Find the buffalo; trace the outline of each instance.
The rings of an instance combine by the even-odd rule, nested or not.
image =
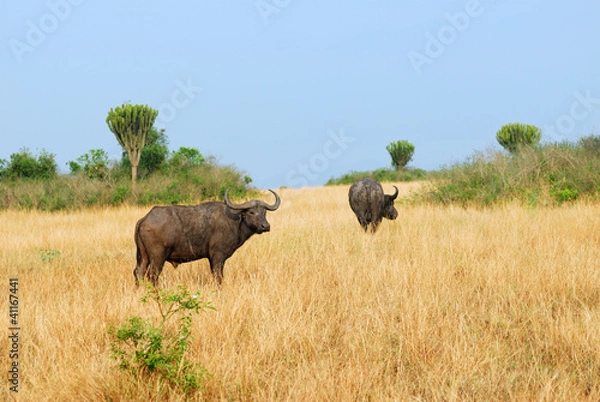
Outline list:
[[[369,228],[372,233],[376,232],[379,225],[384,217],[388,219],[393,220],[397,218],[398,213],[394,206],[394,201],[398,195],[398,188],[394,185],[395,193],[391,195],[384,194],[383,188],[380,183],[368,177],[354,183],[349,190],[349,202],[351,207],[364,231],[367,232]]]
[[[253,200],[238,204],[232,203],[228,197],[229,188],[225,193],[223,202],[213,201],[191,206],[174,205],[154,207],[136,223],[134,236],[137,249],[136,257],[137,263],[134,273],[136,286],[140,280],[148,279],[155,287],[166,260],[176,268],[179,264],[205,258],[209,260],[211,272],[219,286],[223,279],[224,262],[253,235],[270,231],[270,225],[266,218],[266,211],[275,211],[280,205],[280,197],[272,190],[268,190],[275,195],[275,203],[270,205],[260,200]]]

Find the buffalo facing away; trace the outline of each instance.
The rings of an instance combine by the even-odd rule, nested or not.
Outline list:
[[[372,233],[375,233],[383,217],[393,220],[397,218],[398,213],[394,206],[394,201],[398,195],[398,188],[394,185],[395,193],[391,195],[384,194],[381,184],[371,178],[366,178],[354,183],[349,190],[349,203],[359,222],[365,232],[370,229]]]
[[[155,287],[166,260],[176,268],[179,264],[208,257],[211,271],[218,284],[222,283],[224,262],[255,233],[259,234],[270,231],[270,225],[266,218],[266,211],[274,211],[280,206],[280,198],[274,191],[270,190],[275,196],[275,203],[270,205],[260,200],[253,200],[238,204],[231,203],[226,190],[223,202],[212,201],[193,206],[182,206],[178,205],[153,207],[148,214],[137,222],[134,236],[137,249],[137,265],[134,271],[136,285],[142,280],[147,278]]]

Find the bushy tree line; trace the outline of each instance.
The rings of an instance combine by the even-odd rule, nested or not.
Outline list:
[[[161,173],[166,174],[199,167],[208,163],[214,165],[215,161],[211,158],[205,158],[198,149],[184,146],[175,151],[169,151],[167,138],[164,129],[157,130],[153,127],[145,140],[145,144],[140,156],[136,173],[136,178],[145,179],[154,174]],[[123,177],[130,174],[132,166],[128,153],[123,151],[120,161],[111,163],[105,151],[92,148],[89,152],[68,163],[72,175],[83,174],[91,179],[105,180],[109,177]]]
[[[0,160],[0,209],[15,208],[58,210],[110,205],[114,206],[126,203],[147,205],[160,204],[193,203],[206,199],[223,197],[226,188],[231,188],[230,193],[237,196],[245,195],[252,180],[233,166],[222,166],[211,156],[205,157],[197,148],[183,147],[169,152],[167,136],[164,131],[152,129],[146,139],[146,144],[140,158],[137,174],[139,179],[136,190],[132,190],[130,173],[132,164],[124,151],[120,160],[111,161],[103,149],[93,149],[67,164],[71,173],[59,175],[55,155],[43,150],[37,156],[25,148],[12,155],[9,160]]]
[[[55,159],[55,155],[43,149],[37,156],[32,154],[28,148],[22,148],[19,152],[11,155],[9,161],[0,159],[0,179],[7,180],[30,179],[48,179],[56,177],[58,169]]]

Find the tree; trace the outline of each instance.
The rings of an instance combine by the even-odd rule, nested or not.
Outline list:
[[[179,169],[183,169],[187,168],[200,166],[206,162],[206,161],[202,154],[198,150],[194,148],[184,147],[180,147],[178,151],[173,152],[173,153],[169,160],[169,164],[174,168]]]
[[[411,143],[406,140],[400,140],[395,142],[392,142],[386,146],[386,148],[390,155],[392,160],[392,165],[397,171],[403,170],[407,163],[410,162],[414,154],[415,146]]]
[[[142,178],[148,176],[164,167],[169,153],[168,146],[168,140],[164,128],[158,129],[152,127],[147,136],[141,155],[138,168],[138,177]],[[131,170],[131,163],[126,152],[123,152],[121,163],[121,167],[124,169]]]
[[[540,141],[542,133],[538,127],[532,125],[517,123],[511,123],[503,126],[501,128],[496,134],[496,138],[500,145],[508,151],[514,154],[523,146],[531,146],[536,144]]]
[[[5,177],[11,179],[31,178],[34,179],[48,179],[56,177],[58,169],[55,159],[55,155],[42,149],[37,158],[30,152],[28,148],[23,148],[17,153],[11,154],[8,162],[4,160],[0,161],[0,177]]]
[[[146,105],[138,105],[124,104],[114,109],[111,108],[106,119],[106,123],[115,136],[119,143],[127,153],[132,167],[132,188],[135,188],[137,174],[137,170],[142,152],[146,143],[146,139],[154,124],[158,111]]]
[[[109,160],[108,155],[103,149],[91,149],[89,152],[77,158],[77,162],[73,161],[68,162],[72,174],[76,174],[83,171],[89,179],[104,179],[108,176],[109,168]]]

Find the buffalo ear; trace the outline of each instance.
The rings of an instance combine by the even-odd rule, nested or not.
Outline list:
[[[226,212],[227,217],[234,220],[239,221],[242,217],[241,218],[241,213],[238,211],[233,210],[227,207],[225,212]]]

